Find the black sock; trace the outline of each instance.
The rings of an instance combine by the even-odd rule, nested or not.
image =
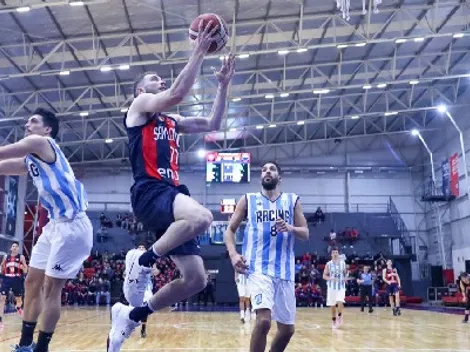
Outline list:
[[[147,304],[146,304],[142,307],[137,307],[132,310],[129,315],[129,318],[134,321],[137,322],[139,322],[146,318],[151,314],[154,312],[149,308]]]
[[[336,317],[332,317],[332,321],[335,322],[336,321]]]
[[[3,319],[0,315],[0,323],[1,323]]]
[[[159,257],[158,254],[157,256],[151,247],[150,249],[139,257],[139,264],[140,266],[149,267],[149,268],[153,266],[156,262]]]
[[[466,313],[464,319],[466,321],[470,320],[469,319],[469,315],[470,314]]]
[[[341,317],[342,313],[338,313],[338,317]]]
[[[41,331],[39,331],[38,341],[36,346],[34,350],[34,352],[48,352],[48,347],[53,335],[53,332],[48,333]]]
[[[37,323],[35,322],[29,322],[23,321],[22,326],[21,336],[19,344],[19,346],[29,346],[32,344],[33,340],[34,331]]]
[[[144,323],[143,323],[141,328],[141,332],[145,333],[146,331],[146,325],[148,324]]]

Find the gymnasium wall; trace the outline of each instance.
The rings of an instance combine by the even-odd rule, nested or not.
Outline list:
[[[441,165],[443,161],[455,153],[459,154],[458,164],[459,172],[459,182],[460,196],[455,200],[449,203],[441,204],[440,209],[442,218],[444,242],[447,255],[447,264],[453,266],[455,273],[464,270],[465,260],[470,260],[470,203],[466,192],[467,187],[465,177],[464,165],[461,153],[459,136],[455,128],[447,118],[442,116],[435,123],[439,128],[439,132],[431,133],[423,133],[423,137],[429,144],[434,156],[437,182],[439,186],[442,181],[442,172]],[[430,243],[430,263],[437,265],[441,265],[441,260],[437,244],[437,231],[435,218],[429,213],[427,217],[427,226]],[[465,148],[467,155],[467,164],[470,164],[470,159],[468,155],[470,152],[470,122],[465,111],[459,110],[451,112],[458,125],[463,131]],[[430,177],[431,173],[430,168],[428,165],[426,172],[426,177]],[[425,157],[424,162],[429,165],[429,159]]]

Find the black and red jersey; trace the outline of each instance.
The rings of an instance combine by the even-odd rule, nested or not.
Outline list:
[[[11,255],[7,255],[4,266],[3,271],[4,276],[7,277],[21,277],[22,275],[21,261],[20,260],[21,255],[19,254],[15,256]]]
[[[391,283],[398,283],[397,276],[397,274],[396,269],[388,269],[387,267],[386,272],[386,277],[385,279]]]
[[[179,158],[180,136],[177,121],[173,118],[163,114],[155,113],[147,123],[141,126],[127,127],[129,142],[129,156],[135,181],[150,180],[157,180],[168,183],[175,186],[179,186]]]

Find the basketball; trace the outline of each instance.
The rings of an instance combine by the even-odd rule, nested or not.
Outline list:
[[[203,21],[203,26],[206,26],[212,20],[211,29],[215,26],[218,26],[218,31],[213,35],[214,41],[208,49],[208,53],[213,53],[218,52],[223,49],[229,40],[229,36],[227,24],[221,17],[215,14],[211,13],[206,13],[200,15],[192,21],[189,30],[189,37],[191,41],[195,41],[198,35],[199,27],[201,21]]]

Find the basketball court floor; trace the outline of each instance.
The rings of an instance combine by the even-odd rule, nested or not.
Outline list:
[[[470,325],[462,324],[460,315],[403,309],[403,314],[399,317],[392,317],[390,311],[380,308],[371,314],[360,312],[358,308],[347,308],[345,315],[345,324],[338,330],[332,332],[328,309],[299,308],[296,333],[287,351],[329,351],[348,352],[366,351],[437,352],[470,351]],[[172,312],[168,310],[150,317],[148,328],[148,338],[140,339],[140,331],[136,331],[133,336],[123,347],[122,351],[146,351],[150,352],[191,351],[203,352],[216,351],[231,351],[244,352],[249,350],[249,341],[252,323],[241,324],[238,312]],[[106,348],[106,338],[109,327],[109,310],[102,308],[68,308],[63,311],[62,318],[50,348],[50,352],[104,352]],[[15,315],[6,316],[6,326],[4,331],[0,333],[0,352],[10,351],[10,346],[18,341],[21,320]],[[274,324],[269,339],[270,341],[275,330]]]

